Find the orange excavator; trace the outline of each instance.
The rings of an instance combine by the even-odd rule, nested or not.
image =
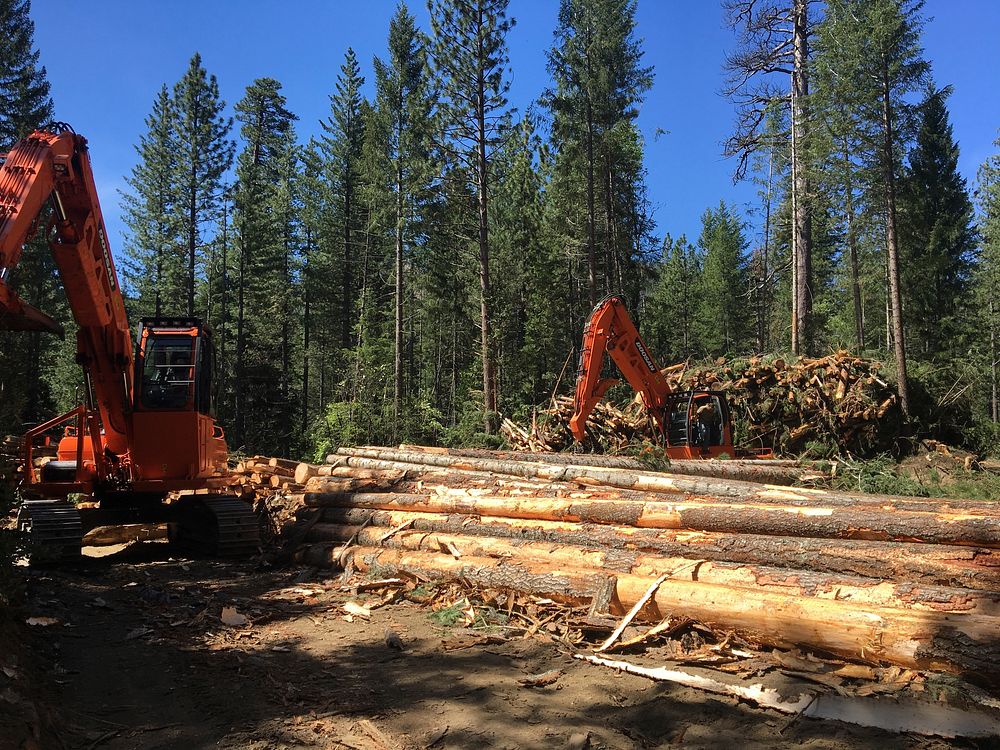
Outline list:
[[[78,329],[76,359],[83,369],[85,404],[29,430],[24,439],[24,467],[19,526],[30,533],[33,556],[65,558],[79,555],[83,532],[98,525],[168,522],[172,539],[215,554],[240,555],[258,548],[258,526],[250,506],[235,498],[213,493],[211,486],[227,473],[227,449],[224,434],[214,417],[214,349],[211,329],[196,318],[142,318],[134,346],[94,181],[86,139],[64,124],[54,124],[17,142],[0,164],[0,330],[62,332],[62,327],[49,316],[22,300],[9,284],[25,246],[38,232],[48,205],[52,209],[44,231]],[[61,428],[56,458],[36,470],[33,464],[35,444]],[[67,500],[77,492],[96,500],[83,511]]]
[[[610,357],[626,380],[638,394],[645,408],[657,423],[666,455],[672,459],[715,458],[722,456],[763,458],[769,455],[766,451],[750,452],[734,450],[732,422],[726,394],[719,390],[672,391],[660,369],[648,350],[620,297],[612,294],[600,301],[590,314],[584,332],[570,428],[577,442],[583,442],[586,436],[586,424],[590,414],[611,387],[619,383],[617,378],[601,378],[605,355]]]

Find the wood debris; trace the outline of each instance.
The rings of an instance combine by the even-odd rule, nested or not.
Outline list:
[[[726,390],[736,427],[735,444],[746,449],[772,448],[776,454],[794,456],[813,448],[824,454],[868,456],[895,450],[903,425],[895,389],[880,374],[881,364],[841,351],[822,358],[801,358],[790,362],[780,358],[723,359],[701,366],[673,365],[662,370],[674,391],[698,389]],[[659,440],[656,424],[637,398],[623,409],[606,402],[597,405],[588,421],[586,449],[601,453],[619,453],[631,445],[644,442],[655,443]],[[502,432],[515,450],[538,451],[560,451],[574,445],[568,425],[573,412],[573,398],[564,396],[554,398],[550,407],[539,414],[528,429],[508,419],[502,423]]]

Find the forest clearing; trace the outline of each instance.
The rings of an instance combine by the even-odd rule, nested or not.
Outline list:
[[[416,750],[422,748],[993,747],[1000,739],[1000,242],[1000,112],[990,69],[967,54],[986,47],[987,21],[957,33],[955,9],[922,0],[733,0],[697,5],[613,0],[428,0],[426,6],[318,4],[309,23],[324,43],[304,43],[298,14],[209,3],[193,25],[157,4],[96,5],[75,31],[99,43],[70,55],[58,3],[0,0],[0,137],[0,750],[171,748]],[[98,84],[81,99],[79,75]]]

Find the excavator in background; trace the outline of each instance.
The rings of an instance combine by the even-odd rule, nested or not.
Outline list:
[[[212,486],[228,473],[226,437],[214,417],[214,352],[212,331],[198,319],[175,317],[142,318],[134,345],[95,186],[86,139],[64,124],[54,124],[17,142],[0,164],[0,330],[42,331],[63,335],[62,327],[49,316],[22,300],[9,284],[25,246],[38,232],[48,205],[52,209],[44,231],[78,329],[76,362],[83,368],[85,403],[28,431],[24,439],[24,473],[18,526],[30,534],[33,560],[79,556],[83,532],[100,525],[168,522],[171,539],[202,552],[235,557],[258,549],[259,527],[249,504],[213,491]],[[35,444],[61,428],[57,457],[36,471],[33,463]],[[85,511],[68,499],[76,493],[90,497]]]
[[[578,443],[586,438],[586,424],[590,414],[611,387],[621,382],[615,378],[601,378],[605,355],[609,355],[625,379],[638,394],[645,408],[658,424],[666,456],[671,459],[716,458],[723,456],[746,458],[766,458],[769,452],[737,451],[733,445],[733,426],[726,394],[720,390],[672,391],[632,320],[621,297],[612,294],[600,301],[591,312],[584,330],[570,429]]]

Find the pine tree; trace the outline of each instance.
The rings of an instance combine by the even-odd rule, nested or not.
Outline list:
[[[125,224],[129,230],[125,240],[125,255],[124,276],[133,294],[132,309],[141,314],[164,315],[164,300],[170,301],[167,306],[174,310],[178,301],[184,299],[187,287],[183,272],[185,255],[177,218],[177,155],[176,114],[165,84],[161,89],[146,120],[147,133],[142,136],[136,150],[139,160],[126,180],[131,192],[122,194]]]
[[[951,88],[930,91],[920,110],[920,124],[900,192],[900,245],[905,262],[903,266],[904,312],[908,335],[915,355],[924,358],[947,359],[962,350],[969,316],[970,288],[976,240],[972,224],[973,208],[964,179],[958,171],[958,150],[949,121],[946,103]]]
[[[351,346],[355,304],[355,270],[359,262],[358,237],[363,229],[358,198],[360,187],[359,171],[364,134],[361,108],[362,102],[361,88],[364,82],[355,53],[349,48],[336,83],[336,93],[330,96],[332,116],[321,123],[324,134],[321,140],[328,182],[335,204],[328,207],[327,223],[338,226],[340,236],[335,261],[329,269],[339,268],[339,323],[340,347],[347,349]]]
[[[751,341],[748,309],[747,258],[747,245],[741,222],[732,209],[723,203],[716,209],[709,209],[702,215],[702,231],[698,241],[699,248],[704,257],[702,276],[696,307],[695,336],[694,349],[700,353],[716,356],[748,349]]]
[[[703,260],[697,249],[682,235],[675,241],[668,234],[663,241],[661,262],[656,267],[658,274],[646,303],[644,335],[658,360],[665,363],[681,361],[701,353],[698,348],[694,331],[702,286],[702,270]]]
[[[45,124],[52,119],[54,110],[45,68],[39,65],[40,53],[33,45],[34,24],[30,17],[30,0],[0,0],[0,37],[5,41],[0,47],[0,153],[4,153],[19,139],[27,135],[34,129]]]
[[[568,206],[586,206],[582,222],[569,213],[564,230],[568,244],[583,248],[588,310],[601,296],[615,289],[636,300],[638,289],[625,290],[625,285],[635,278],[635,263],[645,254],[648,225],[642,162],[642,143],[634,124],[644,95],[652,84],[652,68],[641,66],[642,48],[635,36],[635,0],[561,0],[555,44],[548,56],[553,85],[545,97],[553,118],[553,140],[556,145],[554,196]]]
[[[984,400],[988,406],[986,410],[995,431],[1000,421],[1000,345],[1000,252],[1000,152],[989,157],[979,168],[977,196],[981,214],[979,224],[980,246],[980,257],[975,276],[975,299],[978,312],[976,322],[982,333],[981,337],[987,386]],[[993,143],[1000,150],[1000,136]]]
[[[236,108],[244,148],[238,157],[235,202],[237,313],[236,323],[235,382],[230,386],[239,392],[234,400],[235,444],[248,446],[259,452],[287,452],[291,441],[293,411],[289,399],[290,384],[291,340],[288,300],[295,296],[292,288],[293,222],[290,212],[292,206],[297,154],[294,146],[293,115],[287,110],[280,84],[272,78],[255,79]]]
[[[461,165],[457,173],[467,177],[476,194],[477,251],[480,299],[480,358],[482,373],[484,430],[488,435],[496,430],[495,418],[498,408],[491,280],[489,220],[490,195],[493,185],[491,170],[497,148],[506,135],[509,125],[507,94],[510,85],[506,41],[506,35],[515,22],[506,15],[508,0],[430,0],[431,23],[434,34],[432,60],[441,97],[444,136],[440,144]]]
[[[203,66],[200,54],[195,53],[185,74],[175,86],[173,94],[174,112],[176,116],[176,177],[177,195],[173,202],[180,227],[179,231],[186,257],[185,298],[168,301],[170,313],[186,308],[186,315],[194,315],[200,262],[199,253],[203,247],[202,227],[217,220],[222,197],[222,177],[232,164],[234,145],[228,138],[233,120],[224,116],[225,102],[221,100],[215,75],[209,76]]]
[[[790,105],[789,136],[790,140],[791,200],[793,227],[791,250],[791,346],[794,353],[807,352],[812,346],[812,215],[810,179],[811,170],[808,158],[811,116],[809,110],[809,38],[812,32],[809,13],[810,0],[724,0],[729,24],[741,34],[737,51],[727,56],[725,64],[729,79],[725,92],[737,104],[737,122],[735,131],[725,145],[725,155],[738,157],[737,178],[744,177],[751,155],[768,142],[761,131],[775,102],[787,97]],[[790,80],[787,91],[773,83],[774,74],[787,74]]]
[[[375,59],[376,99],[379,116],[385,130],[386,150],[392,174],[393,261],[394,295],[393,368],[393,411],[395,424],[399,424],[405,390],[404,369],[405,302],[407,293],[405,278],[407,259],[424,240],[421,224],[423,210],[428,200],[434,165],[431,156],[432,100],[427,57],[426,40],[416,27],[415,20],[401,2],[390,24],[387,62]]]
[[[559,283],[559,257],[551,240],[544,231],[543,154],[533,115],[529,113],[522,119],[498,156],[495,173],[497,180],[491,222],[495,264],[504,271],[497,275],[494,291],[496,306],[495,334],[498,347],[498,373],[505,404],[513,408],[526,403],[536,403],[547,396],[562,364],[563,348],[557,337],[559,330],[559,298],[553,293]]]
[[[887,340],[891,340],[901,406],[906,415],[910,412],[901,282],[898,201],[903,166],[900,154],[916,130],[918,107],[909,100],[909,95],[927,87],[930,66],[923,57],[920,45],[922,0],[829,0],[820,35],[827,67],[845,82],[843,91],[849,92],[850,104],[864,148],[869,210],[881,216],[885,250]]]

